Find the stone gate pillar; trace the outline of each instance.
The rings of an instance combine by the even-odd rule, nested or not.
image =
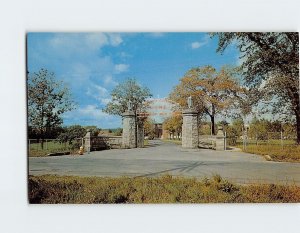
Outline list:
[[[122,148],[135,148],[136,146],[136,122],[135,115],[133,111],[127,111],[123,113],[123,124],[122,143]]]
[[[226,149],[225,146],[225,137],[223,132],[223,128],[220,126],[218,126],[218,131],[216,137],[216,150],[219,151],[224,151]]]
[[[87,130],[87,132],[85,136],[84,137],[84,148],[87,153],[89,153],[91,149],[91,135],[90,130]]]
[[[142,120],[138,122],[137,127],[137,147],[139,148],[143,148],[144,146],[144,123]]]
[[[183,116],[182,135],[182,147],[185,148],[198,148],[199,141],[198,124],[198,112],[194,109],[191,108],[187,109],[182,112]]]

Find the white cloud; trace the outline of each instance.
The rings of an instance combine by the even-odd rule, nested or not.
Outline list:
[[[102,99],[104,98],[108,98],[109,94],[108,90],[105,88],[99,85],[93,84],[91,84],[87,89],[86,93],[84,93],[88,96],[92,97],[97,100],[101,103],[102,103]]]
[[[104,112],[95,105],[88,105],[82,108],[80,108],[76,111],[82,116],[88,116],[90,118],[94,118],[98,119],[111,117],[110,116],[110,115]]]
[[[107,89],[99,85],[95,85],[95,87],[101,96],[107,95],[108,91]]]
[[[197,49],[203,46],[204,46],[209,43],[210,39],[211,38],[207,35],[205,35],[203,39],[200,41],[196,41],[191,43],[191,48],[193,49]]]
[[[109,33],[111,34],[108,34],[110,43],[112,46],[117,46],[123,42],[122,38],[121,38],[120,34],[113,33]]]
[[[72,122],[80,122],[81,125],[95,125],[101,128],[105,128],[120,127],[121,125],[121,117],[110,115],[104,112],[99,108],[98,109],[97,105],[89,104],[91,105],[86,105],[72,111],[64,114],[64,117],[66,125],[70,125],[75,124]],[[77,124],[79,123],[74,123]]]
[[[119,34],[111,33],[110,34],[104,33],[56,33],[49,41],[50,46],[58,53],[61,53],[62,55],[69,56],[73,54],[88,54],[92,52],[96,52],[104,46],[117,46],[123,42],[122,38]]]
[[[113,75],[106,75],[104,78],[104,84],[107,85],[113,85],[114,86],[118,84],[116,81],[115,82],[112,76]]]
[[[191,45],[192,49],[196,49],[200,47],[201,45],[201,43],[199,42],[195,42],[191,43]]]
[[[125,52],[121,52],[119,55],[119,57],[124,58],[130,58],[133,56]]]
[[[116,73],[120,73],[128,71],[129,67],[129,65],[127,64],[117,64],[114,66],[115,70]]]

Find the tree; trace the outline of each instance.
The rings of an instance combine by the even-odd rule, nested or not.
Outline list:
[[[232,131],[236,132],[236,136],[238,137],[242,136],[242,133],[244,129],[244,122],[242,118],[237,118],[233,120],[232,123],[232,127],[234,130]]]
[[[27,77],[28,97],[28,125],[35,129],[38,135],[42,140],[42,148],[43,146],[43,140],[49,132],[57,127],[61,126],[63,122],[62,118],[62,114],[75,108],[74,102],[72,100],[70,94],[69,89],[64,86],[62,82],[56,82],[54,73],[49,71],[45,69],[41,69],[38,73],[28,73]]]
[[[114,135],[115,136],[121,136],[123,131],[123,129],[122,128],[119,128],[115,129],[114,133],[113,131]]]
[[[108,103],[106,107],[103,111],[110,114],[122,116],[123,113],[128,110],[128,103],[132,103],[132,109],[136,115],[137,114],[143,111],[147,107],[146,103],[146,99],[152,96],[149,89],[147,87],[143,87],[139,85],[135,79],[131,78],[129,78],[122,83],[118,84],[115,88],[111,93],[112,100]]]
[[[180,134],[182,133],[182,124],[183,118],[182,120],[182,115],[178,115],[176,114],[166,119],[163,124],[164,129],[168,131],[171,139],[171,134],[174,139],[174,134],[176,133],[178,138],[180,138]]]
[[[152,119],[148,118],[147,118],[144,123],[144,130],[145,136],[148,136],[148,139],[152,140],[153,139],[156,137],[155,124],[154,126],[155,122]]]
[[[194,68],[188,71],[180,81],[180,84],[174,88],[169,97],[173,101],[178,103],[182,107],[187,107],[187,98],[192,95],[193,103],[193,107],[197,109],[200,114],[205,114],[209,116],[212,124],[212,134],[215,134],[215,119],[216,115],[221,113],[224,109],[233,108],[237,101],[240,94],[245,91],[240,86],[238,82],[235,78],[237,74],[237,70],[229,67],[222,67],[218,73],[212,66],[205,66],[203,67]]]
[[[73,144],[75,149],[79,147],[79,144],[75,142],[74,144],[74,141],[75,139],[82,138],[84,137],[87,131],[86,129],[79,125],[72,125],[74,126],[65,127],[65,131],[58,136],[59,141],[65,143],[68,142],[70,146],[71,145]]]
[[[89,130],[92,137],[97,137],[101,131],[101,129],[96,126],[86,126],[84,127],[86,131]]]
[[[111,93],[112,100],[108,103],[105,109],[102,110],[105,112],[114,115],[118,115],[122,116],[123,113],[128,110],[128,103],[131,103],[132,111],[134,112],[136,120],[136,126],[140,125],[141,121],[145,120],[144,114],[148,106],[146,99],[152,96],[150,92],[149,88],[140,86],[135,79],[129,78],[122,83],[118,84],[115,88]],[[135,130],[136,136],[136,147],[137,145],[137,126]],[[141,115],[141,117],[138,116]]]
[[[241,54],[242,64],[241,66],[246,83],[251,88],[259,88],[265,93],[267,97],[273,96],[274,104],[273,113],[290,114],[294,115],[296,123],[297,139],[297,143],[300,144],[300,111],[299,78],[299,34],[296,32],[272,33],[245,33],[238,32],[234,33],[212,33],[212,36],[218,36],[219,42],[217,51],[222,53],[231,43],[235,43]]]

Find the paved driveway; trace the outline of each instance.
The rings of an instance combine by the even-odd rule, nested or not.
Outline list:
[[[170,174],[176,176],[196,177],[198,178],[209,177],[214,174],[219,174],[224,178],[240,183],[252,183],[256,182],[267,183],[295,183],[300,185],[300,163],[272,162],[266,161],[260,156],[239,152],[226,151],[222,152],[204,149],[185,149],[178,145],[157,140],[150,142],[146,148],[128,149],[116,149],[93,152],[80,156],[78,155],[74,156],[70,155],[53,157],[29,157],[29,175],[51,174],[66,175],[91,176],[127,176],[134,177],[139,176],[143,177],[152,176],[157,176],[165,174]]]

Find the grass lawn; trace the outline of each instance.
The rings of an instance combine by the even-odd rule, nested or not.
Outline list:
[[[146,139],[144,141],[144,146],[148,146],[149,145],[149,141],[150,140]]]
[[[31,143],[30,145],[29,152],[29,156],[32,157],[38,157],[45,156],[50,153],[61,152],[67,152],[76,153],[79,149],[80,145],[77,142],[76,146],[78,149],[76,147],[74,150],[74,146],[67,143],[66,144],[62,143],[60,143],[57,141],[47,141],[49,142],[44,142],[44,145],[42,149],[41,143]]]
[[[189,178],[175,178],[169,175],[156,178],[130,178],[126,177],[118,178],[87,177],[45,175],[43,176],[29,176],[29,202],[32,203],[127,203],[253,203],[300,202],[300,187],[295,185],[256,184],[252,185],[237,185],[222,179],[218,174],[209,179],[198,180]]]
[[[170,139],[163,139],[161,140],[165,142],[169,142],[179,145],[183,144],[182,143],[182,141],[177,139],[172,140]]]
[[[285,145],[283,147],[279,144],[258,144],[260,145],[252,144],[248,144],[245,150],[244,151],[248,153],[257,154],[265,156],[267,155],[270,156],[271,160],[281,162],[300,162],[300,146],[294,145],[293,144]],[[243,149],[243,146],[239,143],[237,147]]]

